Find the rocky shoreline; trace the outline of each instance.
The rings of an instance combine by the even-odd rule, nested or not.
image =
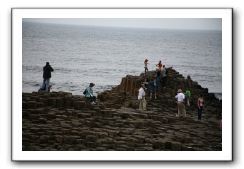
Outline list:
[[[201,87],[198,83],[184,77],[172,68],[168,68],[168,73],[167,82],[165,87],[160,87],[158,98],[151,100],[147,96],[147,111],[138,111],[138,105],[137,94],[139,87],[143,80],[143,73],[139,76],[132,76],[128,75],[122,79],[121,84],[107,91],[102,92],[98,96],[99,104],[93,105],[88,104],[84,97],[65,92],[37,93],[39,92],[27,93],[23,93],[22,114],[22,150],[25,151],[125,151],[222,151],[222,131],[220,122],[222,118],[222,101],[215,98],[214,94],[208,93],[208,89]],[[191,102],[191,106],[186,108],[187,114],[187,118],[178,118],[175,116],[177,111],[174,97],[178,88],[186,89],[190,88],[192,95]],[[197,121],[197,111],[196,102],[199,94],[203,94],[205,101],[205,107],[202,121]]]

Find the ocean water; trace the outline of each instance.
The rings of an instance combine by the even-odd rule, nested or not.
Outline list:
[[[22,28],[23,34],[22,53],[23,58],[22,69],[23,78],[22,87],[23,92],[30,92],[39,90],[42,80],[42,70],[48,60],[55,71],[52,73],[51,84],[53,85],[52,90],[57,91],[65,91],[80,95],[91,81],[95,83],[94,92],[98,93],[104,90],[109,89],[113,86],[120,84],[121,78],[128,74],[133,75],[138,75],[144,71],[144,60],[146,57],[149,61],[149,70],[155,70],[157,64],[159,60],[168,67],[172,67],[185,76],[190,75],[193,80],[198,82],[202,86],[208,88],[209,92],[222,94],[222,31],[200,30],[172,30],[154,29],[120,28],[96,27],[52,24],[24,22]]]

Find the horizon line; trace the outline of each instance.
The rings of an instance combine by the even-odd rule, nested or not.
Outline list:
[[[88,25],[84,24],[85,25],[81,24],[77,24],[67,23],[69,24],[63,23],[56,23],[48,22],[32,21],[34,20],[30,21],[22,20],[22,23],[33,23],[42,24],[57,25],[70,26],[85,27],[89,27],[106,28],[117,28],[134,29],[144,29],[151,30],[149,29],[154,30],[176,30],[195,31],[193,30],[198,31],[217,31],[222,32],[222,29],[192,29],[188,28],[187,30],[187,28],[183,29],[177,28],[167,28],[151,27],[137,27],[121,26],[110,26],[112,25],[108,26],[109,25],[104,26],[100,25],[92,25],[86,24]]]

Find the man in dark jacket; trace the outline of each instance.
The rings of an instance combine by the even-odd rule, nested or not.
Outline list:
[[[48,92],[49,88],[49,85],[51,76],[51,72],[53,72],[54,71],[52,67],[50,66],[49,62],[46,62],[46,64],[43,68],[43,82],[42,89],[43,89]]]

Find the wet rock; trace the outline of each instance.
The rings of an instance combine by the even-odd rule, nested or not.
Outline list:
[[[144,80],[144,74],[137,76],[133,76],[129,75],[123,78],[120,85],[102,93],[98,94],[98,103],[94,105],[89,104],[83,96],[74,96],[70,93],[62,92],[40,93],[36,92],[30,93],[23,93],[22,112],[22,139],[22,147],[23,151],[95,151],[110,151],[114,150],[119,151],[216,151],[222,151],[222,130],[219,126],[222,115],[222,102],[215,98],[213,94],[209,94],[207,89],[201,87],[198,83],[184,77],[173,69],[169,67],[166,86],[160,86],[157,98],[150,99],[146,90],[147,111],[142,111],[138,110],[139,104],[137,97],[139,86]],[[177,110],[175,97],[178,87],[182,87],[183,91],[189,86],[192,94],[191,100],[192,106],[187,108],[187,118],[176,117]],[[197,110],[195,104],[199,94],[203,94],[206,101],[205,109],[202,122],[197,120]],[[148,76],[153,76],[154,72],[148,72]]]

